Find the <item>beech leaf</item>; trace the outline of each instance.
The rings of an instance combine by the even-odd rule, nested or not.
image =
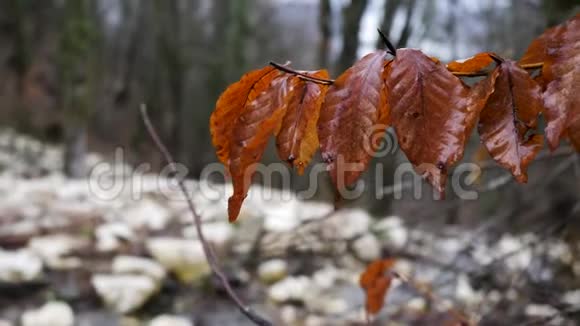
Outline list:
[[[263,68],[252,71],[246,74],[237,82],[229,86],[222,94],[217,101],[215,109],[210,118],[210,131],[213,145],[216,149],[216,154],[221,162],[227,167],[230,165],[230,150],[233,133],[233,126],[238,118],[247,106],[257,98],[260,94],[268,89],[272,80],[280,74],[271,65]]]
[[[392,281],[392,276],[386,273],[395,265],[395,259],[384,259],[375,261],[368,265],[365,271],[360,275],[359,284],[366,294],[366,300],[365,309],[368,315],[374,315],[381,311],[384,304],[385,298]]]
[[[246,196],[251,184],[251,179],[256,169],[256,165],[260,160],[267,144],[269,137],[279,131],[288,104],[288,100],[295,91],[298,78],[288,74],[283,74],[272,81],[271,86],[248,105],[237,120],[233,128],[233,137],[230,150],[230,173],[232,177],[234,192],[228,202],[228,213],[230,222],[237,220],[242,203]]]
[[[352,185],[366,169],[373,155],[372,149],[369,145],[377,132],[385,134],[386,128],[384,124],[388,119],[389,113],[383,79],[383,73],[386,62],[386,51],[377,51],[367,55],[357,62],[340,76],[328,90],[320,115],[318,126],[322,158],[327,163],[332,181],[338,190]]]
[[[320,111],[328,86],[304,80],[300,80],[297,85],[297,89],[289,100],[287,111],[282,123],[276,142],[278,153],[281,159],[286,161],[292,166],[297,168],[299,174],[303,173],[305,168],[318,148],[319,144],[317,127]],[[306,73],[311,76],[323,79],[329,79],[327,70],[318,71]]]
[[[478,87],[472,91],[458,78],[448,71],[444,65],[435,63],[420,51],[412,49],[400,49],[395,60],[389,67],[390,72],[387,73],[387,86],[389,90],[389,102],[392,120],[401,148],[418,173],[424,177],[443,197],[448,169],[462,158],[465,146],[479,114],[492,89],[488,87]]]
[[[518,182],[523,183],[527,181],[527,167],[542,148],[544,136],[531,133],[537,131],[537,120],[542,108],[542,96],[540,86],[531,78],[529,74],[514,61],[506,60],[497,67],[489,78],[494,79],[494,89],[480,115],[478,129],[482,142],[487,149],[493,159],[505,168],[510,170]]]
[[[547,54],[543,69],[543,78],[547,85],[544,95],[545,116],[547,123],[545,133],[549,146],[553,151],[559,144],[561,136],[566,133],[577,151],[580,151],[580,14],[562,25],[562,29],[555,39],[548,45]]]
[[[480,53],[470,58],[463,60],[454,61],[448,64],[447,65],[447,69],[452,72],[465,73],[476,73],[481,71],[487,67],[494,62],[489,52],[483,52],[485,53]]]

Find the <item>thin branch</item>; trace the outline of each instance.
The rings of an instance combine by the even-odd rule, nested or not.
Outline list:
[[[324,79],[315,77],[292,69],[274,62],[270,62],[270,65],[281,71],[291,74],[295,75],[304,80],[305,80],[319,84],[328,85],[332,85],[335,81],[331,79]]]
[[[452,72],[452,74],[458,77],[484,77],[489,75],[491,71],[479,71],[477,72]],[[526,70],[533,70],[542,68],[544,65],[543,61],[542,63],[537,63],[520,65],[520,67]],[[496,61],[496,57],[491,57]]]
[[[544,65],[543,61],[538,63],[529,64],[525,64],[519,65],[524,69],[529,70],[538,69],[542,68]]]
[[[192,199],[184,184],[183,179],[176,179],[179,187],[187,202],[189,209],[193,216],[198,237],[199,238],[207,261],[212,271],[217,277],[229,296],[241,312],[245,316],[256,325],[263,326],[271,326],[271,323],[256,313],[241,300],[230,285],[227,277],[221,269],[219,265],[215,254],[212,248],[206,239],[201,226],[201,218],[196,209]],[[168,164],[172,172],[177,175],[176,163],[168,150],[161,140],[147,113],[147,108],[143,103],[141,110],[142,119],[150,136]]]
[[[436,294],[430,289],[426,286],[423,286],[407,276],[395,271],[390,271],[391,276],[410,286],[412,288],[424,298],[431,302],[440,303],[444,301],[443,299]],[[458,325],[466,326],[475,325],[475,324],[465,313],[458,310],[452,306],[446,310],[454,317],[458,323]]]

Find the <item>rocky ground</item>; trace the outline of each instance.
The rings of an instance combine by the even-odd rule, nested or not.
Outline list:
[[[210,199],[198,182],[190,181],[188,185],[204,221],[204,229],[234,287],[251,306],[278,325],[364,325],[364,294],[358,285],[358,277],[369,261],[388,256],[396,256],[395,270],[423,287],[423,292],[396,281],[378,318],[379,325],[445,325],[450,306],[482,324],[501,325],[510,320],[542,325],[576,325],[580,308],[580,263],[574,254],[580,249],[569,243],[535,234],[496,234],[484,225],[475,230],[463,230],[453,227],[431,232],[406,226],[404,217],[392,216],[373,218],[363,210],[346,209],[327,217],[333,207],[325,203],[303,202],[286,193],[253,187],[236,224],[227,223],[227,186],[211,185],[220,195]],[[163,326],[209,325],[250,325],[228,300],[220,285],[210,274],[186,204],[174,184],[151,175],[135,175],[124,165],[102,179],[97,189],[89,180],[70,180],[61,175],[60,149],[4,131],[0,138],[0,325],[47,326],[90,325],[140,325]],[[531,297],[530,283],[544,290],[541,299]],[[96,154],[86,158],[91,166],[103,161]],[[112,186],[121,183],[121,191]],[[109,184],[111,192],[102,191]]]

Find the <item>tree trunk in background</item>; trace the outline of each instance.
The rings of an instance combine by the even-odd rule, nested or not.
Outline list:
[[[357,52],[359,45],[359,33],[362,17],[367,6],[369,0],[357,0],[355,1],[351,1],[349,6],[345,7],[343,10],[343,17],[342,36],[343,44],[342,49],[336,68],[337,71],[341,72],[345,70],[353,64],[357,57]]]
[[[87,171],[84,158],[85,158],[87,151],[87,134],[86,125],[77,124],[77,125],[66,128],[66,134],[64,140],[65,144],[64,161],[64,170],[67,175],[74,178],[80,178],[86,175]]]
[[[415,10],[416,6],[416,0],[407,0],[406,2],[407,10],[405,23],[397,42],[397,48],[404,48],[407,44],[410,37],[412,33],[412,22],[413,14]]]
[[[386,0],[383,15],[381,22],[380,30],[386,35],[391,38],[394,37],[391,33],[391,29],[393,24],[395,15],[400,6],[401,6],[402,2],[401,0]],[[376,47],[377,49],[384,48],[383,41],[378,37]],[[393,42],[393,40],[390,41]]]
[[[331,43],[332,21],[331,5],[330,0],[320,0],[319,9],[319,21],[320,39],[318,55],[319,65],[322,68],[328,67],[329,63],[330,47]]]
[[[559,24],[566,19],[571,17],[574,13],[574,8],[580,7],[580,3],[576,0],[543,0],[543,10],[545,13],[548,26],[553,26]]]
[[[187,120],[182,113],[187,109],[183,107],[184,99],[184,90],[185,78],[187,71],[187,65],[184,58],[185,52],[182,42],[182,18],[179,6],[179,1],[156,0],[155,5],[159,22],[158,45],[159,56],[166,73],[165,79],[169,88],[168,90],[169,100],[168,107],[163,108],[164,111],[172,112],[170,121],[168,142],[170,149],[174,154],[179,162],[189,167],[192,163],[189,154],[190,149],[184,147],[184,141],[192,135],[188,131],[192,122]]]
[[[250,2],[246,0],[231,1],[227,0],[213,0],[211,11],[212,32],[208,42],[208,58],[203,67],[207,77],[204,87],[207,91],[206,98],[215,100],[226,87],[240,78],[249,69],[246,54],[246,50],[248,37],[251,33],[249,20],[250,8]],[[199,128],[199,132],[209,133],[208,125],[209,113],[197,112],[204,115],[204,125]],[[212,153],[211,162],[217,159],[213,154],[213,149],[210,149]],[[215,102],[208,103],[212,111]]]
[[[59,70],[61,87],[60,94],[61,109],[64,111],[65,127],[64,171],[66,175],[75,178],[86,176],[86,169],[84,163],[86,151],[86,133],[88,120],[93,102],[91,96],[95,83],[95,49],[94,45],[96,41],[94,25],[91,15],[90,0],[66,0],[64,3],[61,36],[59,47]]]
[[[457,26],[458,18],[459,14],[457,12],[458,0],[448,0],[448,5],[450,9],[449,12],[449,17],[445,25],[445,31],[448,36],[449,42],[449,46],[451,49],[451,57],[456,58],[458,57]]]
[[[29,120],[27,116],[26,110],[23,106],[23,97],[25,77],[30,63],[30,50],[29,42],[30,38],[26,28],[29,10],[26,5],[27,1],[17,0],[9,0],[5,3],[3,3],[1,9],[8,13],[13,13],[6,17],[4,28],[8,31],[9,40],[13,47],[13,51],[8,59],[7,66],[14,72],[16,79],[16,88],[18,99],[15,111],[16,118],[15,124],[17,130],[29,131],[28,124]]]
[[[6,33],[11,36],[14,49],[12,55],[10,56],[8,64],[14,71],[18,79],[18,89],[19,95],[22,95],[24,75],[26,74],[30,61],[29,44],[29,38],[26,30],[27,10],[25,1],[19,0],[8,0],[7,4],[6,12],[11,12],[11,14],[5,28],[10,32]]]
[[[245,64],[244,45],[246,37],[249,31],[248,12],[249,5],[247,0],[237,0],[229,4],[229,22],[226,31],[226,46],[225,50],[226,58],[226,72],[228,79],[233,80],[237,79],[243,73]]]

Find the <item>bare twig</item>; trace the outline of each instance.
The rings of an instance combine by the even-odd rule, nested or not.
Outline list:
[[[424,298],[431,302],[440,303],[444,301],[443,299],[436,294],[428,287],[420,284],[413,280],[407,276],[395,271],[391,271],[390,274],[395,278],[408,285],[416,291]],[[465,313],[458,310],[452,306],[447,309],[447,310],[456,320],[460,326],[461,325],[470,326],[475,324]]]
[[[228,295],[243,314],[256,325],[265,326],[272,326],[270,322],[256,313],[241,300],[230,285],[227,277],[221,269],[219,265],[215,254],[212,248],[206,239],[201,226],[201,218],[196,209],[192,199],[184,184],[183,179],[176,179],[180,189],[186,199],[189,209],[193,216],[198,237],[200,239],[206,259],[213,273],[217,276]],[[168,164],[172,172],[177,174],[176,163],[168,150],[161,140],[152,123],[148,115],[146,106],[142,104],[141,109],[142,119],[146,127],[148,132],[159,150]]]
[[[571,157],[571,160],[574,160],[574,156],[579,161],[580,154],[575,153],[575,149],[570,146],[563,146],[553,152],[547,151],[542,151],[535,158],[533,163],[549,160],[560,157]],[[494,191],[504,186],[513,181],[512,175],[508,173],[497,178],[477,190],[480,192],[487,192]],[[379,190],[379,194],[382,196],[387,196],[402,192],[413,188],[414,183],[409,181],[402,182],[387,186]],[[476,163],[481,170],[501,169],[502,167],[495,161],[491,159]],[[571,161],[565,161],[567,165],[566,168],[574,162]]]
[[[304,80],[305,80],[319,84],[328,85],[332,85],[335,81],[331,79],[325,79],[314,77],[302,72],[297,71],[280,64],[274,62],[270,62],[270,65],[281,71],[291,74],[295,75]]]
[[[452,74],[458,77],[484,77],[489,75],[491,71],[479,71],[477,72],[452,72]],[[539,62],[541,63],[537,63],[521,65],[521,69],[522,68],[526,70],[534,70],[542,68],[544,64],[543,62]],[[495,59],[497,57],[491,57]]]

